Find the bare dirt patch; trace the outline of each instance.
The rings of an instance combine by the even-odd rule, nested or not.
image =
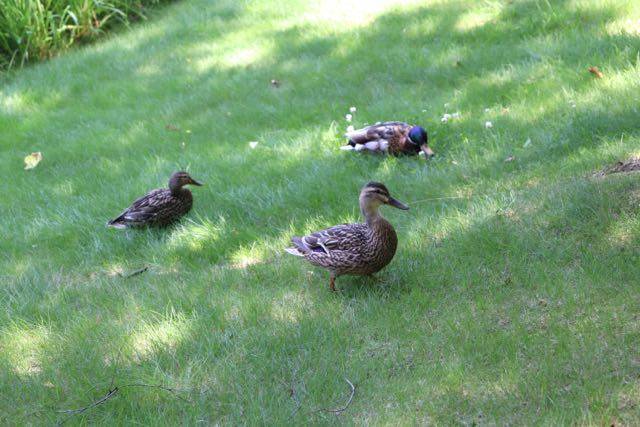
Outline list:
[[[619,161],[612,165],[594,174],[594,176],[602,177],[608,175],[616,173],[627,173],[636,171],[640,171],[640,157],[634,157],[624,161]]]

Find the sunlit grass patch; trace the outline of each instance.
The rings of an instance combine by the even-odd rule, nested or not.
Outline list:
[[[138,326],[137,330],[132,333],[130,339],[130,343],[132,350],[132,355],[136,363],[141,363],[143,360],[152,358],[155,351],[171,351],[184,340],[188,338],[190,329],[190,321],[183,316],[178,314],[174,314],[165,319],[151,319]]]
[[[336,421],[351,424],[636,424],[638,328],[638,173],[596,174],[638,153],[638,39],[633,31],[638,7],[626,1],[402,1],[348,2],[185,0],[157,10],[149,20],[63,57],[4,76],[0,97],[0,162],[5,168],[0,211],[0,424],[58,424],[58,409],[83,407],[120,384],[143,383],[183,388],[188,402],[155,389],[131,388],[65,422],[88,424],[330,424]],[[357,195],[366,181],[384,181],[394,197],[410,205],[410,211],[380,208],[399,234],[395,259],[374,278],[341,276],[338,293],[328,292],[328,273],[284,252],[292,237],[341,223],[362,221]],[[166,185],[171,172],[184,168],[206,185],[193,189],[194,208],[182,221],[166,229],[112,230],[104,224],[144,192]],[[359,127],[381,120],[402,120],[426,126],[434,159],[364,155],[339,150],[348,126]],[[322,408],[338,408],[350,397],[345,377],[357,387],[351,405],[338,417]],[[36,169],[23,171],[23,157],[38,150],[45,156]],[[593,65],[603,73],[601,79],[587,70]]]
[[[213,249],[214,245],[226,228],[226,220],[222,217],[218,217],[215,222],[210,220],[205,220],[199,223],[194,221],[187,221],[182,225],[175,228],[168,239],[168,248],[178,251],[185,250],[189,250],[194,251],[209,248]]]
[[[12,371],[17,374],[23,376],[38,375],[42,370],[43,363],[42,358],[44,355],[46,345],[52,337],[51,331],[47,329],[44,325],[30,327],[24,324],[21,325],[15,324],[0,331],[0,346],[3,350],[3,356],[8,362]]]

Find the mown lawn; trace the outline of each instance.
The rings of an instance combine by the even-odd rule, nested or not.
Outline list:
[[[617,174],[597,179],[591,174],[614,162],[640,153],[640,5],[633,1],[457,1],[395,2],[185,0],[158,10],[149,21],[53,60],[0,77],[0,192],[0,424],[194,425],[199,424],[453,424],[636,425],[640,423],[640,174]],[[282,252],[290,236],[358,218],[357,191],[370,179],[386,183],[395,197],[412,205],[411,211],[384,210],[398,231],[400,243],[394,262],[375,279],[339,278],[340,293],[329,293],[327,275]],[[163,231],[119,232],[103,225],[143,192],[165,184],[171,172],[184,168],[207,186],[194,189],[195,209],[179,226]],[[368,156],[338,150],[350,106],[357,106],[353,125],[396,118],[425,125],[438,156],[433,160]],[[125,387],[102,404],[74,416],[56,411],[86,407],[114,388],[135,382],[181,389],[174,393],[151,387]],[[24,172],[21,158],[33,151],[43,151],[44,159],[36,169]],[[357,387],[351,405],[339,416],[321,409],[343,407],[351,393],[345,377]],[[605,76],[600,80],[586,70],[596,65]],[[150,269],[131,278],[122,277],[146,265]],[[441,124],[444,113],[461,114]]]

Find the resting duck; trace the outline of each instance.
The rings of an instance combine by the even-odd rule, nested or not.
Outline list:
[[[108,222],[107,225],[114,228],[141,227],[148,226],[163,227],[169,225],[177,220],[190,211],[193,201],[191,191],[182,187],[190,184],[198,186],[203,185],[190,177],[188,173],[184,172],[176,172],[170,177],[168,189],[154,189],[144,196],[138,199],[118,217]]]
[[[418,155],[422,150],[427,160],[435,155],[428,145],[428,135],[424,128],[419,126],[415,126],[402,122],[379,122],[371,126],[349,132],[345,136],[349,139],[348,144],[342,147],[343,150],[353,150],[358,151],[367,150],[377,152],[383,152],[391,154],[395,156],[402,154],[409,155]]]
[[[347,274],[356,275],[369,275],[379,271],[391,261],[395,254],[397,246],[397,235],[392,225],[378,213],[379,205],[385,204],[404,210],[410,209],[406,205],[390,196],[389,192],[385,185],[375,182],[370,182],[362,188],[359,198],[361,211],[366,219],[366,223],[345,224],[332,227],[301,237],[292,237],[292,242],[294,246],[286,249],[288,253],[298,256],[303,257],[312,264],[327,269],[330,273],[330,289],[335,292],[335,280],[338,276]]]

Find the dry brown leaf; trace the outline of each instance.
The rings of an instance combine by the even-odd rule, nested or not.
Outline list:
[[[588,71],[598,78],[603,78],[603,74],[596,66],[592,66],[588,68]]]
[[[179,131],[179,128],[176,126],[171,124],[167,124],[165,127],[166,130],[176,132],[174,131]]]
[[[34,168],[40,163],[43,158],[43,156],[41,152],[33,152],[25,157],[24,160],[25,165],[24,169],[29,170]]]

